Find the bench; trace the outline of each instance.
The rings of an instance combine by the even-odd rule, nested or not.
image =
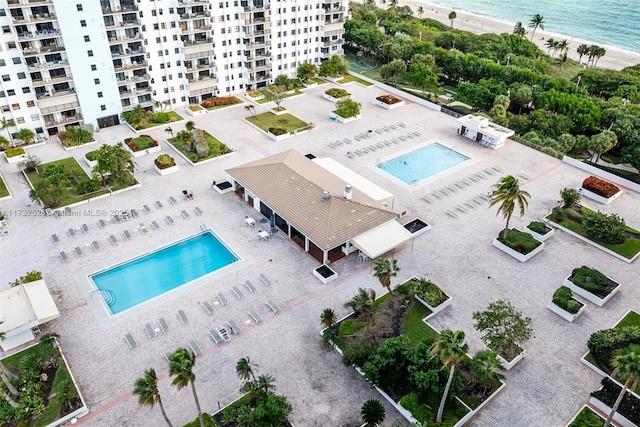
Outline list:
[[[250,293],[254,293],[256,290],[255,286],[250,282],[252,281],[246,280],[245,282],[245,286]]]
[[[253,309],[249,309],[248,312],[251,317],[254,321],[256,323],[258,323],[262,321],[262,317]]]
[[[276,314],[281,310],[279,306],[271,300],[268,300],[266,303],[267,307],[272,310]]]

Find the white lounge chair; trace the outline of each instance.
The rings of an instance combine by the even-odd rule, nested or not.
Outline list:
[[[130,350],[132,350],[137,347],[138,347],[138,343],[130,332],[125,335],[125,340],[126,340],[129,346]]]
[[[158,319],[158,324],[159,322],[160,328],[162,333],[165,333],[169,331],[169,326],[167,322],[164,318],[165,317],[162,317]]]
[[[58,236],[56,235],[58,234],[52,234],[51,236],[51,240],[53,244],[56,244],[60,242],[60,240]]]
[[[201,348],[200,347],[195,340],[190,340],[189,342],[189,346],[195,355],[196,356],[200,355],[202,352]]]
[[[268,287],[271,286],[271,282],[264,274],[260,274],[259,277],[264,284]]]
[[[180,309],[177,311],[177,315],[181,323],[184,324],[188,323],[188,318],[184,310]]]
[[[146,323],[144,327],[147,335],[148,340],[153,338],[156,337],[156,332],[151,323]]]
[[[202,300],[201,305],[205,311],[208,315],[212,315],[215,311],[214,309],[208,301],[203,301]]]
[[[59,257],[62,262],[65,263],[69,261],[69,258],[65,251],[63,251],[59,253]]]

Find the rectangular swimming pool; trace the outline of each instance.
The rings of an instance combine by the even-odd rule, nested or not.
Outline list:
[[[470,158],[450,148],[444,146],[438,143],[434,143],[427,146],[415,150],[377,165],[381,169],[408,184],[411,185],[449,169],[470,159]]]
[[[112,314],[117,314],[224,267],[240,259],[230,250],[211,232],[206,232],[175,243],[90,276],[96,288],[96,292],[101,295]]]

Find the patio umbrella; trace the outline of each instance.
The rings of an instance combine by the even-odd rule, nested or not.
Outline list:
[[[275,215],[272,213],[270,217],[270,228],[273,229],[275,228]]]

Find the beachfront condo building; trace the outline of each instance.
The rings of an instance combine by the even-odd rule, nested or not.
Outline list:
[[[208,98],[238,94],[264,87],[280,74],[295,78],[297,66],[304,62],[317,64],[333,55],[342,55],[347,0],[5,0],[0,0],[0,104],[3,116],[10,125],[9,132],[14,133],[23,128],[31,129],[40,137],[54,135],[70,125],[91,124],[101,128],[119,124],[121,112],[131,110],[137,105],[150,109],[162,104],[170,108],[198,103]]]

